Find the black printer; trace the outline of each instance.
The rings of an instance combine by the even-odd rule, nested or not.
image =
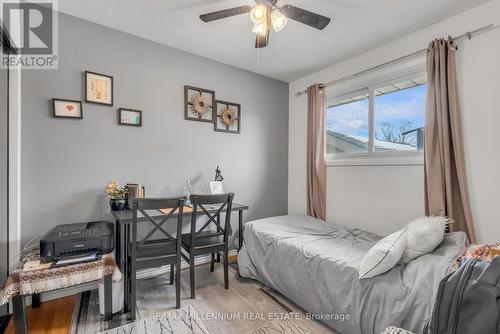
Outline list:
[[[101,221],[96,222],[69,224],[59,225],[49,231],[40,241],[40,261],[46,263],[51,262],[65,258],[81,256],[87,254],[104,254],[113,251],[114,231],[114,224],[109,222]]]

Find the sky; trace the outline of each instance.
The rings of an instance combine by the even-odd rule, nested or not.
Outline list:
[[[422,85],[375,97],[375,126],[377,131],[382,123],[387,122],[399,130],[401,122],[407,121],[411,122],[412,129],[424,126],[425,95],[426,91],[426,85]],[[350,136],[355,136],[368,137],[368,99],[359,101],[330,108],[327,111],[327,126],[328,130],[338,132]]]

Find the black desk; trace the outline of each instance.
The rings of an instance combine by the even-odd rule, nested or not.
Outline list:
[[[126,259],[128,258],[128,247],[124,246],[130,243],[130,223],[132,223],[133,219],[131,210],[125,210],[121,211],[111,211],[116,221],[115,228],[115,254],[116,260],[122,272],[124,280],[124,311],[127,312],[129,311],[128,289],[130,288],[129,275],[128,271],[129,267]],[[243,242],[243,211],[250,209],[247,205],[233,203],[232,207],[232,211],[238,211],[239,217],[238,250],[241,249]],[[184,217],[190,217],[192,214],[192,209],[189,207],[185,207],[183,214]],[[155,219],[160,219],[166,215],[160,211],[157,211],[157,214],[152,214],[151,217]],[[138,212],[138,222],[145,221],[149,220]],[[217,209],[206,209],[210,213],[215,213]],[[175,213],[170,218],[175,218],[179,215]],[[199,215],[203,215],[202,211],[197,214]]]

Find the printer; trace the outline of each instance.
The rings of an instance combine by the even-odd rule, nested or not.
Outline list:
[[[40,260],[44,263],[52,262],[66,258],[77,257],[92,254],[104,254],[113,251],[114,247],[114,224],[109,222],[101,221],[96,222],[80,223],[59,225],[49,231],[40,241]]]

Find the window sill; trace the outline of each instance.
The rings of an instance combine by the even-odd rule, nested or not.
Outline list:
[[[347,166],[424,166],[424,157],[422,153],[418,155],[404,156],[394,156],[390,157],[386,156],[380,157],[375,156],[355,157],[349,157],[330,159],[326,161],[326,167]]]

